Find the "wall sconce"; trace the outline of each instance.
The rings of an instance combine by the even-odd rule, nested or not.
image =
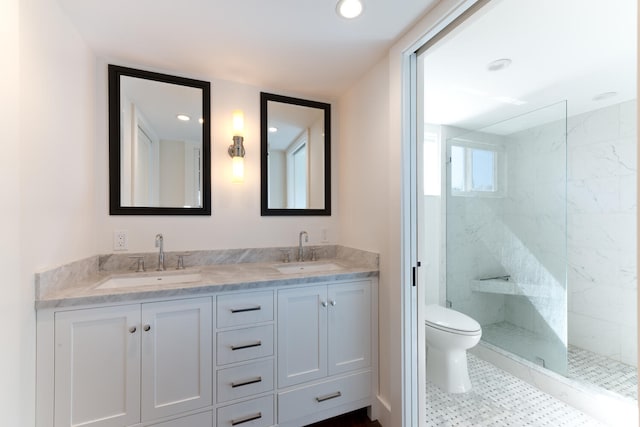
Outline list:
[[[233,132],[234,130],[233,143],[228,147],[228,152],[232,160],[232,182],[243,182],[244,174],[244,163],[245,149],[243,145],[244,117],[242,111],[237,111],[233,113]]]

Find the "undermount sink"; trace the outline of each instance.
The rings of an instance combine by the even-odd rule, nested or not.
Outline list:
[[[301,263],[283,264],[279,264],[274,266],[280,273],[284,274],[307,273],[330,271],[342,270],[344,268],[337,264],[330,262],[299,262]]]
[[[200,281],[203,278],[199,272],[186,272],[184,273],[166,273],[133,275],[123,276],[116,276],[110,278],[100,285],[95,288],[97,289],[109,289],[130,287],[154,285],[171,284],[188,283]]]

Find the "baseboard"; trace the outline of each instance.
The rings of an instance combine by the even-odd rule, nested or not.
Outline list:
[[[375,409],[373,415],[377,415],[378,422],[380,423],[382,427],[392,427],[391,420],[391,409],[390,404],[386,401],[378,394],[376,397],[376,404],[374,405]]]

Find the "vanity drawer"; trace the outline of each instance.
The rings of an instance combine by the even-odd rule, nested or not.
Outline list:
[[[273,300],[274,296],[273,291],[267,291],[263,292],[256,292],[217,296],[217,328],[223,328],[270,321],[274,320],[274,304]]]
[[[208,411],[201,413],[192,415],[172,420],[163,422],[149,426],[150,427],[213,427],[213,415],[212,411]]]
[[[217,398],[219,403],[249,396],[273,390],[274,386],[274,364],[273,360],[266,360],[250,364],[219,370],[217,373]]]
[[[219,408],[217,411],[217,427],[265,427],[275,425],[274,412],[274,405],[273,396],[266,396],[261,398],[251,400]]]
[[[264,357],[273,355],[274,340],[273,337],[273,325],[267,325],[222,332],[217,332],[217,364],[221,365]]]
[[[310,414],[364,399],[370,396],[371,380],[371,373],[368,371],[309,386],[295,389],[278,394],[278,422],[282,423],[306,416]]]

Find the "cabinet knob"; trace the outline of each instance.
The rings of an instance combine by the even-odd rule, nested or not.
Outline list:
[[[321,303],[322,307],[327,307],[328,305],[326,301],[322,301]]]
[[[333,300],[330,302],[331,306],[334,306],[338,303],[334,300]]]
[[[151,328],[152,327],[148,324],[147,324],[143,326],[144,331],[149,331]]]
[[[133,326],[129,328],[129,332],[132,334],[136,332],[137,330],[138,329],[134,326]]]

